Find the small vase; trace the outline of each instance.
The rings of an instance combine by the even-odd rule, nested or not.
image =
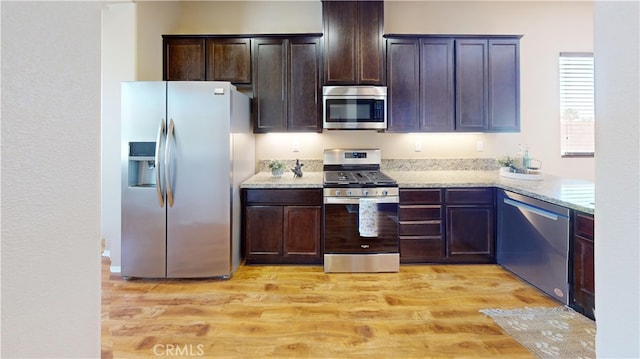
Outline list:
[[[283,173],[284,173],[284,169],[273,169],[271,170],[272,176],[277,178],[282,177]]]

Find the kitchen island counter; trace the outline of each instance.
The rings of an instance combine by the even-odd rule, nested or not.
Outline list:
[[[495,187],[518,193],[586,213],[594,214],[595,191],[594,183],[589,181],[545,175],[543,180],[522,180],[506,178],[499,175],[497,171],[389,171],[382,169],[385,173],[397,181],[400,188],[430,188],[465,187]],[[323,188],[323,172],[305,172],[303,178],[296,178],[291,174],[285,173],[281,178],[276,178],[267,172],[260,172],[241,184],[241,188]]]

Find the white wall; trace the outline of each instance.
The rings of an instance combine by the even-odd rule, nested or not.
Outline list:
[[[177,33],[190,34],[258,34],[281,33],[322,33],[321,1],[315,0],[306,0],[303,1],[182,1],[180,23]]]
[[[621,2],[595,1],[595,43],[596,119],[596,143],[597,147],[596,168],[595,265],[596,315],[597,324],[596,351],[599,358],[640,358],[640,264],[640,158],[640,44],[640,3],[634,1]]]
[[[101,235],[105,242],[106,255],[110,256],[111,262],[115,272],[119,272],[120,260],[120,253],[121,219],[120,215],[121,203],[120,189],[121,179],[121,162],[120,145],[121,141],[120,128],[120,88],[121,81],[130,81],[135,80],[136,66],[136,37],[131,35],[136,33],[136,5],[131,2],[109,4],[104,7],[102,17],[102,64],[101,73],[102,77],[101,156],[102,161],[101,174]]]
[[[136,53],[137,61],[136,76],[135,80],[142,81],[147,81],[162,80],[162,34],[169,34],[177,32],[178,22],[181,12],[181,2],[169,1],[135,1],[137,7],[136,14]]]
[[[2,228],[2,311],[1,324],[2,358],[95,358],[100,356],[100,240],[99,232],[100,142],[100,2],[33,2],[2,2],[2,95],[0,108],[2,112]]]

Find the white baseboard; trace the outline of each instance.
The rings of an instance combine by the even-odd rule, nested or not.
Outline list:
[[[121,273],[121,266],[110,266],[110,271],[111,273],[115,273],[117,274]]]
[[[102,255],[104,257],[109,257],[110,259],[110,250],[105,250],[107,249],[103,250]]]

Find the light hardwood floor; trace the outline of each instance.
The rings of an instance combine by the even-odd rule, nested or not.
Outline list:
[[[559,303],[495,265],[404,265],[399,273],[375,274],[325,274],[320,266],[242,266],[231,280],[125,280],[109,273],[109,259],[103,256],[102,295],[102,358],[202,357],[207,358],[282,358],[291,357],[314,358],[532,358],[531,354],[503,331],[488,317],[479,313],[479,309],[549,306],[559,306]]]

